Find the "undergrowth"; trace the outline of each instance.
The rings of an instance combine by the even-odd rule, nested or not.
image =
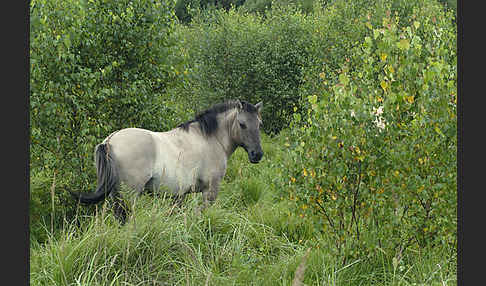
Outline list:
[[[106,203],[98,206],[94,216],[79,217],[76,224],[67,222],[59,233],[53,234],[46,225],[47,242],[41,244],[32,240],[30,254],[30,285],[292,285],[296,270],[305,254],[309,250],[302,282],[307,285],[452,285],[456,283],[456,265],[455,256],[451,249],[408,249],[399,262],[393,259],[394,253],[377,247],[374,254],[343,263],[343,258],[332,254],[333,236],[315,230],[312,220],[298,216],[287,200],[282,200],[278,182],[278,166],[285,157],[284,151],[279,149],[281,137],[271,138],[263,136],[265,159],[258,165],[248,164],[246,152],[238,150],[231,159],[228,174],[223,183],[216,203],[200,215],[196,215],[195,209],[201,201],[200,194],[191,195],[180,209],[173,209],[170,201],[161,196],[140,196],[132,206],[131,217],[126,225],[120,226]]]

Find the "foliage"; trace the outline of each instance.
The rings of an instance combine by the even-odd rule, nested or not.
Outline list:
[[[307,114],[294,113],[294,130],[288,139],[287,145],[294,157],[289,166],[288,197],[299,205],[301,213],[319,217],[318,227],[323,231],[331,231],[335,237],[335,252],[347,251],[347,257],[352,258],[371,254],[377,245],[383,249],[394,249],[398,261],[405,249],[411,246],[455,245],[456,191],[456,83],[457,79],[455,46],[456,30],[451,12],[444,12],[434,3],[417,1],[407,23],[391,7],[378,26],[366,21],[367,34],[346,56],[336,76],[320,73],[320,90],[306,98]]]
[[[310,13],[314,11],[315,4],[324,6],[328,1],[310,0],[285,0],[281,1],[263,0],[246,0],[242,6],[241,9],[246,12],[254,13],[258,13],[263,15],[273,8],[277,7],[288,6],[290,5],[295,6],[302,10],[302,12],[306,13]]]
[[[31,173],[49,169],[53,172],[48,177],[52,178],[54,172],[58,177],[71,180],[68,188],[84,191],[96,181],[92,155],[95,145],[112,132],[123,127],[139,127],[157,130],[164,129],[174,125],[169,119],[174,110],[164,105],[164,94],[172,78],[166,59],[171,44],[169,35],[173,29],[173,3],[169,1],[151,1],[147,0],[131,1],[40,1],[31,1],[30,70]],[[56,194],[62,202],[67,201],[65,190],[57,189]],[[73,213],[74,205],[68,205]],[[43,189],[45,193],[49,194],[49,189]]]
[[[67,161],[60,158],[70,158],[73,164],[80,168],[85,167],[84,161],[87,147],[92,152],[96,140],[123,126],[137,125],[160,129],[161,125],[158,119],[165,110],[158,97],[169,82],[167,68],[164,63],[165,51],[170,44],[167,35],[171,29],[172,12],[170,2],[159,2],[154,4],[150,1],[95,1],[67,3],[63,1],[32,1],[31,42],[30,52],[31,66],[31,94],[32,142],[59,159],[56,165]],[[33,161],[43,161],[34,157]],[[65,9],[73,10],[68,13]]]
[[[195,102],[208,106],[212,103],[231,98],[240,98],[255,103],[261,100],[265,101],[264,126],[265,132],[275,132],[284,127],[290,106],[298,102],[298,88],[301,78],[301,70],[307,61],[308,56],[306,50],[309,34],[302,24],[304,20],[299,11],[287,12],[281,11],[265,20],[256,15],[245,15],[235,10],[231,10],[227,13],[220,11],[214,11],[211,16],[200,15],[193,23],[191,27],[183,30],[186,40],[182,43],[189,54],[191,75],[187,79],[190,90],[182,91],[197,99]]]
[[[196,104],[207,106],[214,102],[230,98],[243,98],[253,103],[261,100],[265,101],[264,128],[265,133],[277,133],[290,123],[293,106],[300,106],[300,99],[313,91],[316,87],[316,75],[324,67],[330,72],[337,73],[341,61],[349,49],[353,47],[366,31],[364,23],[371,10],[375,9],[378,17],[385,12],[381,2],[371,1],[349,2],[340,0],[321,8],[322,3],[314,5],[315,12],[305,14],[297,4],[275,5],[264,16],[245,12],[243,7],[226,12],[219,10],[198,14],[188,27],[178,27],[176,34],[180,35],[179,47],[187,57],[187,77],[174,89]]]
[[[221,1],[215,0],[177,0],[175,7],[175,13],[180,22],[185,23],[191,22],[194,13],[198,11],[200,12],[204,10],[223,9],[227,11],[233,8],[239,7],[245,3],[245,0],[225,0]]]

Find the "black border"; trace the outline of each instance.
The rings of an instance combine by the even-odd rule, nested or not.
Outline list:
[[[29,13],[30,1],[13,1],[4,6],[1,24],[3,28],[2,43],[3,58],[2,65],[3,69],[2,78],[2,110],[0,120],[3,129],[0,138],[2,146],[2,181],[0,217],[2,222],[2,231],[0,236],[2,240],[2,279],[6,284],[17,285],[29,285],[30,258],[29,225],[29,140],[30,136],[29,105]]]
[[[457,2],[457,12],[456,16],[457,22],[457,88],[457,281],[458,285],[466,285],[464,281],[463,272],[462,272],[464,263],[463,244],[463,232],[464,210],[464,200],[463,196],[464,192],[463,173],[463,116],[464,112],[463,99],[464,96],[463,91],[463,17],[463,1],[459,0]]]

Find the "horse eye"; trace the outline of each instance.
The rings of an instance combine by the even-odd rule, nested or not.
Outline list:
[[[246,125],[243,123],[239,123],[241,128],[244,129],[246,129]]]

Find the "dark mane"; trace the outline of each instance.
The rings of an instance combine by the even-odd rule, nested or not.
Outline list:
[[[237,108],[240,101],[244,111],[253,113],[258,111],[255,106],[245,101],[234,100],[230,100],[225,102],[216,104],[209,108],[197,114],[195,118],[180,124],[176,127],[181,128],[185,131],[188,131],[189,125],[193,123],[198,122],[201,130],[204,135],[210,136],[218,128],[217,115],[224,112],[234,108]]]

